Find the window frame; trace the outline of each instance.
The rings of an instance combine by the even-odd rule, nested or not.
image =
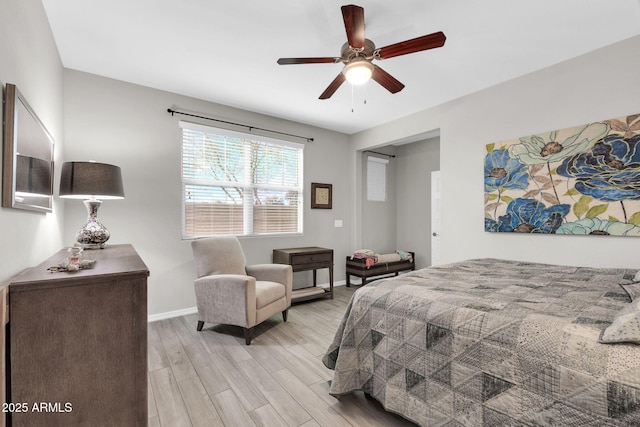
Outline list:
[[[191,240],[214,235],[216,233],[202,234],[187,234],[187,186],[191,185],[215,188],[226,187],[238,187],[243,189],[243,193],[249,192],[253,194],[253,190],[293,191],[297,192],[297,230],[288,232],[284,231],[256,233],[254,227],[254,208],[253,197],[243,197],[243,222],[242,233],[229,232],[220,234],[244,237],[294,236],[304,234],[304,144],[264,136],[253,133],[244,132],[213,126],[181,120],[179,124],[180,129],[181,173],[181,227],[183,240]],[[249,171],[245,170],[242,182],[220,181],[192,178],[185,178],[185,138],[184,129],[232,138],[239,138],[243,140],[241,144],[244,148],[246,156],[251,148],[251,141],[285,147],[297,149],[297,186],[284,185],[280,186],[269,184],[251,182]],[[245,168],[248,161],[245,157]]]

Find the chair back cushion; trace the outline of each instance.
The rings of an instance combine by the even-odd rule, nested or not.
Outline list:
[[[192,241],[192,246],[197,277],[201,277],[216,274],[231,274],[246,275],[245,264],[246,266],[246,259],[238,239],[234,236],[216,236],[214,237],[204,238]]]

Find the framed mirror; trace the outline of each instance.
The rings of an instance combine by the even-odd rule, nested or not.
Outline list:
[[[53,201],[53,167],[54,141],[52,137],[15,85],[7,83],[5,89],[3,122],[4,126],[3,139],[2,198],[2,206],[42,212],[51,212]]]

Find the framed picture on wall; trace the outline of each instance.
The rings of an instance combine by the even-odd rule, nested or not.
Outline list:
[[[311,209],[332,209],[332,184],[311,183]]]

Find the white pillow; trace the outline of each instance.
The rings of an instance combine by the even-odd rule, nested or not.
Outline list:
[[[376,253],[372,250],[368,249],[361,249],[354,251],[354,255],[355,254],[357,253],[369,256],[374,256],[375,254]]]
[[[605,344],[616,343],[631,343],[640,344],[640,300],[636,300],[626,306],[617,313],[612,324],[603,331],[598,342]]]

